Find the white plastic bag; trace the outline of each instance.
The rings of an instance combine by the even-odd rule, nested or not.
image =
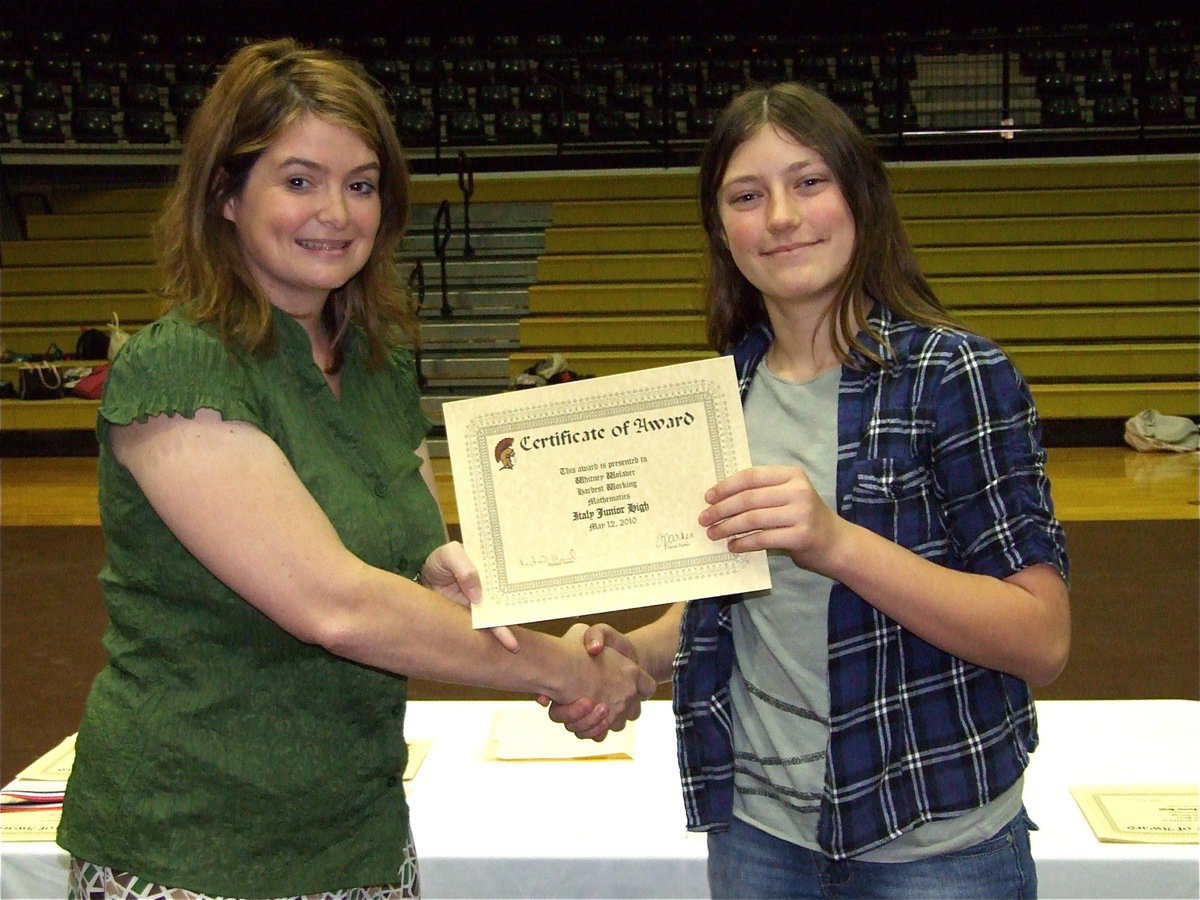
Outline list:
[[[1200,426],[1190,419],[1182,416],[1164,415],[1153,409],[1147,409],[1142,411],[1125,422],[1124,439],[1128,445],[1139,451],[1158,451],[1187,452],[1196,451],[1200,446]]]
[[[108,360],[112,360],[128,340],[131,335],[121,328],[117,313],[113,311],[112,321],[105,327],[109,334]]]

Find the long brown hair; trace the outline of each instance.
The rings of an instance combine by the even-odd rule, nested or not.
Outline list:
[[[922,272],[905,234],[881,160],[874,148],[841,109],[821,94],[802,85],[789,83],[747,90],[734,98],[721,114],[700,159],[699,193],[702,221],[707,236],[706,316],[709,345],[722,353],[768,317],[761,294],[738,269],[723,238],[719,206],[720,188],[730,160],[738,147],[764,127],[770,126],[817,151],[831,170],[851,212],[856,229],[854,249],[830,313],[835,316],[835,333],[845,336],[848,346],[835,342],[835,354],[843,364],[854,364],[853,350],[880,367],[885,359],[859,338],[861,332],[879,345],[882,339],[869,326],[860,298],[879,301],[913,321],[930,325],[953,325]]]
[[[269,353],[273,349],[272,308],[244,262],[234,226],[221,214],[226,201],[241,191],[252,166],[281,131],[306,112],[354,131],[379,157],[381,212],[379,229],[366,265],[344,286],[331,292],[324,315],[332,336],[335,369],[340,366],[347,327],[356,322],[367,336],[369,364],[380,365],[402,331],[415,341],[418,326],[396,271],[395,251],[408,224],[410,183],[406,162],[385,104],[375,86],[357,63],[329,52],[304,48],[289,38],[247,46],[232,57],[191,121],[184,143],[180,169],[156,228],[160,257],[167,276],[163,292],[168,308],[181,308],[192,320],[215,322],[223,339],[255,352]]]

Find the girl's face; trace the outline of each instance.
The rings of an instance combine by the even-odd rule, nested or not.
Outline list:
[[[838,183],[819,153],[767,124],[741,144],[731,156],[717,197],[724,242],[741,274],[762,293],[765,303],[769,305],[815,304],[823,307],[832,304],[855,247],[855,222]]]
[[[293,315],[307,317],[321,311],[330,291],[345,284],[362,269],[369,257],[380,224],[381,202],[379,195],[380,165],[377,156],[354,131],[306,113],[284,129],[254,164],[240,193],[226,201],[223,215],[236,226],[240,248],[253,277],[272,304]]]

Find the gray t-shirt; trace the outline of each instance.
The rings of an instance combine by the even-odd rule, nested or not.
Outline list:
[[[730,684],[733,711],[735,766],[734,816],[776,837],[818,851],[817,825],[824,786],[829,712],[828,677],[828,606],[832,580],[797,566],[785,552],[769,553],[772,589],[751,594],[731,609],[736,662]],[[794,465],[803,468],[818,495],[829,507],[836,509],[837,415],[840,366],[802,383],[787,382],[771,373],[764,362],[760,364],[745,401],[744,411],[754,465]],[[950,819],[927,823],[857,858],[877,862],[903,862],[971,846],[991,836],[1020,811],[1022,780],[987,806]]]

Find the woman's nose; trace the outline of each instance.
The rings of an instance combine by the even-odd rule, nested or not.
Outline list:
[[[345,197],[341,191],[333,191],[327,195],[318,212],[318,218],[323,222],[340,227],[346,223],[349,217],[348,206]]]

